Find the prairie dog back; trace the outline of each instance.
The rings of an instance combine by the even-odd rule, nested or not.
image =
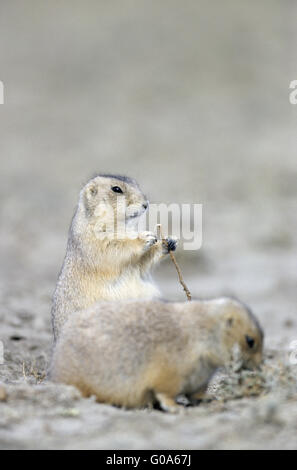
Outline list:
[[[244,362],[250,366],[259,364],[262,357],[263,333],[255,317],[241,304],[230,299],[226,299],[220,303],[215,300],[178,303],[155,301],[137,301],[105,302],[98,304],[87,310],[73,314],[65,324],[54,351],[51,369],[51,376],[54,381],[75,385],[86,395],[94,394],[99,401],[126,407],[142,407],[158,401],[165,410],[172,411],[176,410],[175,397],[182,392],[193,397],[204,391],[215,370],[231,360],[234,344],[238,346]]]

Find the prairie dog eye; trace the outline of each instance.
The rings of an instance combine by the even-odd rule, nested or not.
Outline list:
[[[251,337],[247,335],[245,337],[247,345],[250,347],[248,348],[253,348],[254,344],[255,344],[255,340]]]
[[[114,186],[110,188],[112,189],[112,191],[116,193],[123,193],[122,189],[118,186]]]

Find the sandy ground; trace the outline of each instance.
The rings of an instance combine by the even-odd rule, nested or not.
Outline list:
[[[70,448],[156,448],[215,449],[240,448],[297,448],[297,366],[289,362],[290,343],[297,339],[296,288],[297,225],[296,110],[288,101],[288,86],[295,73],[294,55],[296,6],[291,2],[270,1],[250,2],[190,1],[182,4],[176,0],[157,2],[133,1],[39,2],[28,0],[0,3],[0,77],[5,87],[5,104],[0,106],[0,199],[1,234],[0,239],[0,339],[4,345],[4,362],[0,367],[0,448]],[[216,382],[209,400],[175,417],[158,411],[126,411],[95,403],[93,399],[82,399],[74,388],[50,384],[45,377],[51,347],[50,302],[56,279],[64,254],[68,227],[81,185],[93,173],[103,171],[123,173],[136,177],[152,202],[203,203],[203,246],[198,252],[178,251],[177,256],[193,295],[204,298],[224,294],[235,295],[251,306],[265,329],[266,361],[261,374],[249,377],[233,372]],[[165,296],[171,299],[184,299],[173,267],[168,260],[155,273]]]

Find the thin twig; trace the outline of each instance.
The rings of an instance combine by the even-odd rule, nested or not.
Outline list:
[[[178,273],[179,281],[183,288],[186,294],[188,301],[191,301],[192,297],[190,292],[188,288],[183,279],[182,274],[180,268],[172,251],[170,250],[169,249],[169,254],[173,263],[174,263],[177,273]],[[168,242],[164,236],[163,236],[161,224],[157,224],[157,229],[159,232],[159,237],[161,238],[162,242],[166,244],[168,247]]]
[[[22,370],[24,379],[27,381],[27,377],[25,367],[25,362],[23,362],[22,365]]]

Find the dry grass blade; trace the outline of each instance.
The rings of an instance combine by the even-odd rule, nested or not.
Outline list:
[[[174,263],[177,273],[178,273],[179,281],[183,288],[186,294],[188,301],[191,301],[192,297],[190,292],[188,288],[183,279],[182,274],[180,268],[172,251],[169,251],[169,254],[173,263]],[[162,241],[164,243],[168,246],[168,242],[164,236],[163,236],[161,224],[157,224],[157,230],[159,233],[159,237]]]

